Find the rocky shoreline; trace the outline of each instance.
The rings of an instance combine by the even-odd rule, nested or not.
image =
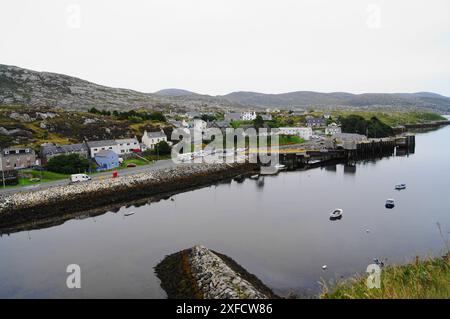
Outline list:
[[[249,273],[229,257],[210,250],[203,246],[198,245],[168,256],[155,267],[156,274],[161,281],[161,285],[170,299],[262,299],[279,298],[255,276]]]
[[[58,186],[42,190],[24,192],[3,196],[0,201],[0,229],[11,227],[23,223],[28,223],[54,216],[60,216],[131,201],[157,195],[205,186],[218,181],[232,178],[237,175],[249,173],[258,168],[252,164],[207,164],[197,165],[182,165],[172,168],[101,180],[62,186]]]

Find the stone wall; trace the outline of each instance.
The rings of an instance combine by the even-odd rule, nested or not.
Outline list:
[[[195,246],[191,249],[190,256],[190,263],[192,271],[197,283],[198,287],[203,293],[204,299],[267,299],[268,297],[256,289],[251,283],[244,279],[227,265],[220,257],[212,252],[204,246]]]

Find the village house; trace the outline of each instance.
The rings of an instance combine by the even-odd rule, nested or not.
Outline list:
[[[7,171],[12,170],[27,168],[39,164],[39,162],[36,157],[35,151],[29,147],[12,147],[10,148],[6,148],[1,151],[1,170]]]
[[[118,143],[114,140],[102,140],[100,141],[87,141],[86,144],[88,148],[89,152],[91,158],[94,158],[97,153],[101,151],[107,150],[111,150],[117,154],[119,154]]]
[[[227,121],[241,121],[239,120],[246,121],[251,121],[257,118],[256,112],[243,112],[241,113],[231,112],[229,113],[225,113],[224,115],[224,119]]]
[[[280,127],[279,130],[279,135],[285,135],[298,136],[301,138],[305,140],[310,140],[313,134],[312,128],[310,127]]]
[[[75,144],[63,145],[49,144],[49,143],[41,146],[40,151],[41,163],[46,164],[53,157],[60,155],[77,154],[85,158],[88,158],[89,154],[87,146],[83,143]]]
[[[340,134],[341,132],[341,127],[339,126],[335,123],[332,123],[326,127],[325,132],[326,135],[332,135],[332,136],[336,134]]]
[[[307,119],[307,126],[310,127],[322,127],[326,125],[326,120],[323,118],[311,118]]]
[[[117,144],[117,150],[119,155],[122,154],[128,154],[141,151],[140,143],[136,137],[132,138],[126,139],[116,139],[115,141]]]
[[[94,158],[96,163],[97,163],[97,170],[99,171],[108,170],[119,167],[120,164],[118,154],[111,150],[102,150],[96,153]]]
[[[162,141],[166,141],[167,143],[167,137],[163,130],[155,132],[149,132],[145,131],[142,138],[142,143],[146,145],[149,149],[153,149],[157,143],[161,142]]]

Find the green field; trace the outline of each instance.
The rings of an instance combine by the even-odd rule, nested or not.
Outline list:
[[[398,266],[389,266],[383,269],[381,275],[381,289],[369,289],[366,284],[367,277],[361,276],[350,280],[344,281],[331,288],[325,287],[321,298],[338,299],[421,299],[429,298],[450,299],[450,266],[449,262],[450,254],[443,258],[430,258],[426,260],[416,260],[409,264]]]
[[[22,186],[26,186],[36,184],[40,182],[48,182],[65,179],[69,178],[69,175],[62,174],[46,171],[41,171],[33,170],[29,169],[31,170],[21,170],[19,174],[19,185]],[[32,180],[35,179],[35,181]]]
[[[300,144],[305,142],[305,140],[297,136],[293,136],[281,135],[279,137],[279,145],[285,145],[296,144]]]

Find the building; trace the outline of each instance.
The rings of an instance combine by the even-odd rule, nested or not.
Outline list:
[[[241,116],[241,119],[245,121],[250,121],[255,120],[257,116],[256,113],[257,112],[243,112]]]
[[[25,168],[40,164],[36,157],[35,151],[31,148],[27,147],[12,147],[10,148],[6,148],[1,151],[1,170],[7,171]]]
[[[230,113],[225,113],[224,116],[225,121],[240,121],[238,120],[247,121],[251,121],[257,118],[256,112],[244,112],[240,113],[232,112]]]
[[[272,115],[270,114],[262,114],[261,116],[264,121],[271,121],[272,119]]]
[[[117,154],[128,154],[141,151],[140,143],[136,137],[128,139],[116,139],[115,141],[117,144]]]
[[[336,124],[337,123],[331,123],[333,124],[328,125],[325,130],[325,134],[327,135],[331,135],[340,134],[341,132],[341,127]]]
[[[280,127],[279,130],[279,135],[293,135],[298,136],[303,139],[306,140],[310,140],[313,134],[312,128],[310,127]]]
[[[111,150],[115,152],[117,154],[119,154],[119,150],[117,142],[114,140],[102,140],[100,141],[87,141],[86,144],[88,148],[89,154],[91,158],[94,158],[97,153],[101,151],[107,150]]]
[[[323,118],[311,118],[307,119],[307,126],[310,127],[322,127],[326,125],[326,120]]]
[[[97,170],[100,171],[113,169],[119,167],[120,164],[118,154],[111,150],[100,150],[102,151],[97,152],[94,158],[96,163],[97,163]]]
[[[41,146],[40,151],[40,155],[42,164],[46,164],[51,158],[60,155],[77,154],[83,157],[88,158],[89,154],[88,147],[83,143],[78,144],[61,145],[49,144],[45,144]]]
[[[167,137],[163,130],[155,132],[149,132],[145,131],[143,136],[142,139],[142,143],[146,145],[149,149],[153,149],[158,142],[165,141],[167,142]]]

